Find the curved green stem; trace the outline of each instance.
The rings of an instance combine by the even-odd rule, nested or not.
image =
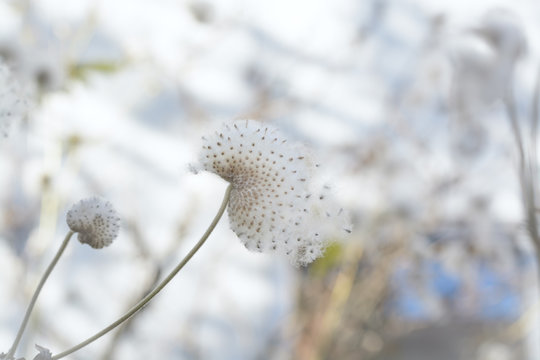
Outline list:
[[[64,251],[70,239],[74,233],[73,231],[69,231],[65,237],[62,243],[55,256],[49,265],[42,277],[32,297],[27,309],[23,320],[20,326],[17,334],[13,344],[7,354],[6,358],[8,359],[14,355],[21,339],[27,324],[32,311],[34,307],[38,297],[45,283]]]
[[[191,250],[171,272],[161,283],[157,285],[155,289],[146,296],[135,305],[124,315],[114,322],[86,340],[67,350],[53,356],[52,360],[60,359],[86,346],[112,330],[134,315],[140,310],[172,280],[175,276],[202,246],[212,232],[222,216],[228,204],[231,190],[231,185],[229,185],[225,193],[221,206],[209,227],[198,242]]]

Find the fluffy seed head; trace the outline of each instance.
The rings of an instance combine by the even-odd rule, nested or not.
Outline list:
[[[71,230],[78,233],[78,239],[81,243],[85,243],[96,249],[102,248],[111,244],[118,234],[120,225],[119,224],[120,220],[117,213],[113,208],[110,202],[99,197],[91,197],[78,202],[68,211],[66,219],[67,223]]]
[[[221,130],[210,136],[203,138],[204,143],[200,158],[201,167],[205,170],[217,174],[232,185],[228,211],[231,228],[249,250],[261,252],[276,252],[286,254],[294,265],[306,265],[321,256],[329,239],[337,228],[350,232],[344,212],[333,204],[329,197],[329,186],[316,186],[313,180],[318,166],[314,163],[304,147],[290,144],[277,129],[254,120],[226,123]]]
[[[0,62],[0,134],[3,136],[7,136],[10,126],[13,122],[21,119],[25,116],[27,108],[24,98],[16,80],[12,76],[10,71],[7,66],[6,66]]]

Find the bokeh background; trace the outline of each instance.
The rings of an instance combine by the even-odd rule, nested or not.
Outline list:
[[[0,139],[0,352],[8,350],[38,279],[66,233],[65,214],[73,202],[96,193],[110,200],[123,218],[120,236],[111,247],[97,251],[73,241],[44,289],[19,353],[32,359],[35,342],[58,353],[88,337],[120,315],[162,278],[200,237],[217,210],[226,184],[214,175],[189,173],[189,163],[196,162],[201,136],[234,119],[256,118],[278,127],[292,139],[308,144],[317,155],[337,198],[350,213],[355,228],[349,239],[337,239],[323,258],[305,268],[295,269],[283,258],[247,252],[223,219],[205,246],[154,301],[123,328],[69,357],[73,359],[198,359],[539,360],[540,346],[536,257],[519,181],[519,155],[511,120],[531,142],[528,153],[535,153],[535,90],[540,62],[540,4],[535,0],[494,1],[366,0],[107,0],[1,0],[0,5],[0,56],[24,91],[28,114],[11,124],[8,137]]]

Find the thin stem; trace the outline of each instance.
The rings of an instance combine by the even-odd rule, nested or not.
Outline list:
[[[540,66],[537,77],[532,101],[531,122],[531,154],[533,158],[532,162],[536,167],[537,161],[537,152],[538,132],[540,97]],[[535,172],[535,179],[537,174]]]
[[[226,191],[220,207],[211,224],[198,242],[191,250],[171,272],[156,288],[135,305],[124,315],[114,322],[86,340],[71,348],[52,357],[52,360],[60,359],[86,346],[112,330],[134,315],[140,310],[172,280],[175,276],[202,246],[212,232],[222,216],[228,204],[231,190],[231,185],[229,185]]]
[[[523,138],[522,138],[519,125],[518,117],[514,99],[513,95],[510,91],[504,102],[508,117],[512,130],[518,151],[520,164],[520,171],[523,171],[525,164],[525,154]]]
[[[45,283],[64,251],[70,239],[74,233],[73,231],[69,231],[65,237],[62,243],[55,256],[49,265],[42,277],[33,295],[17,334],[13,344],[7,354],[6,358],[8,359],[14,355],[21,339],[29,319],[31,313],[34,307],[38,297]]]

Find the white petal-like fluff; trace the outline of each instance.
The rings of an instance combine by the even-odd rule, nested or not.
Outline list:
[[[52,354],[48,349],[43,347],[36,344],[35,347],[39,352],[39,354],[34,357],[33,360],[51,360],[52,358]]]
[[[327,187],[316,188],[312,180],[317,167],[303,146],[289,144],[277,129],[254,120],[244,121],[224,125],[222,129],[211,136],[203,138],[204,143],[200,158],[203,169],[216,174],[231,183],[232,187],[228,211],[231,227],[247,248],[254,251],[265,252],[273,251],[286,254],[294,265],[306,265],[321,256],[330,237],[338,229],[350,232],[344,213],[329,200]]]
[[[74,205],[68,212],[66,218],[67,223],[71,230],[78,233],[78,239],[81,243],[85,243],[97,249],[110,245],[117,236],[119,231],[119,218],[117,213],[113,208],[110,202],[99,197],[92,197],[80,201]]]

